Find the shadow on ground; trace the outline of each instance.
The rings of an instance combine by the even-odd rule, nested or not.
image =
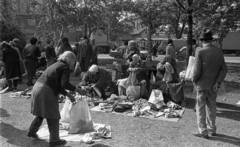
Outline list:
[[[91,146],[89,147],[109,147],[111,146],[100,144],[95,144]]]
[[[9,117],[10,116],[6,110],[2,108],[0,108],[0,115],[1,119],[3,117]]]
[[[233,145],[240,146],[240,138],[235,137],[231,136],[229,136],[222,134],[217,134],[219,135],[210,138],[210,140],[224,142],[224,143],[228,143]]]
[[[27,131],[25,130],[21,130],[11,125],[7,124],[3,122],[1,122],[0,125],[0,133],[2,137],[6,139],[8,144],[11,144],[7,146],[9,146],[13,145],[21,147],[28,147],[37,145],[44,146],[48,146],[48,142],[41,140],[34,139],[28,138],[27,139],[27,135],[26,137]],[[3,141],[2,143],[4,144]]]

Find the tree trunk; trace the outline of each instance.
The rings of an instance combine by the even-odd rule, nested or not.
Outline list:
[[[188,25],[189,27],[187,39],[187,55],[186,62],[185,63],[187,69],[189,57],[190,56],[192,55],[192,35],[193,23],[193,19],[191,14],[189,14],[188,19]]]
[[[85,24],[84,27],[84,36],[87,36],[87,24]]]
[[[148,40],[148,50],[150,54],[151,52],[152,45],[151,34],[151,24],[149,21],[148,26],[148,32],[147,36]]]

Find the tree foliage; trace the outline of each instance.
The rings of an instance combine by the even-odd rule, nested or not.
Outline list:
[[[89,36],[92,32],[101,27],[104,28],[108,28],[109,35],[113,36],[120,32],[127,31],[130,27],[125,24],[121,23],[119,20],[120,15],[119,10],[116,5],[116,1],[112,0],[98,0],[94,1],[84,0],[60,0],[56,1],[48,0],[42,0],[42,3],[37,2],[36,0],[32,0],[30,7],[36,8],[38,9],[32,9],[31,13],[43,15],[42,19],[38,27],[38,34],[44,34],[42,30],[47,30],[48,33],[53,35],[56,39],[57,36],[61,37],[64,33],[68,33],[71,30],[78,29],[82,30],[82,36],[85,35]]]
[[[10,42],[8,41],[12,41],[14,38],[18,38],[23,46],[27,45],[26,44],[25,37],[25,35],[18,26],[12,23],[9,23],[4,20],[1,20],[0,23],[0,31],[1,33],[0,38],[0,42],[5,41]]]

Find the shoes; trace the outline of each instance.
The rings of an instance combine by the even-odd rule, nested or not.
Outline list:
[[[217,134],[215,133],[209,132],[209,135],[212,136],[217,136]]]
[[[61,140],[54,142],[49,142],[49,147],[53,147],[61,145],[64,145],[68,142],[66,140],[62,140],[61,138]]]
[[[199,132],[195,134],[192,134],[197,137],[201,137],[207,139],[210,137],[207,135],[200,134]]]
[[[32,137],[33,138],[38,139],[38,135],[36,133],[32,133],[28,132],[27,135],[28,137]]]

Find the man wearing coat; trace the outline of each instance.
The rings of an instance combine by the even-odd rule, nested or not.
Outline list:
[[[111,86],[112,81],[112,77],[110,73],[106,70],[94,64],[89,68],[89,70],[87,72],[84,76],[81,83],[80,82],[80,86],[84,86],[91,85],[92,90],[93,89],[97,89],[101,93],[100,96],[101,98],[106,99],[105,90],[108,86]]]
[[[223,54],[221,49],[217,47],[212,44],[212,34],[210,30],[204,29],[200,35],[200,39],[203,45],[203,47],[196,50],[195,57],[194,69],[193,74],[193,78],[192,80],[197,91],[197,98],[196,111],[198,128],[198,132],[195,136],[206,138],[208,138],[208,135],[215,136],[217,135],[216,132],[217,129],[215,124],[216,116],[216,103],[217,93],[218,89],[226,76],[227,73],[227,69]]]
[[[92,64],[93,56],[93,49],[91,44],[90,44],[88,39],[87,36],[84,36],[82,43],[80,43],[80,44],[76,52],[77,52],[77,61],[79,62],[81,69],[82,72],[86,72],[91,65]]]

